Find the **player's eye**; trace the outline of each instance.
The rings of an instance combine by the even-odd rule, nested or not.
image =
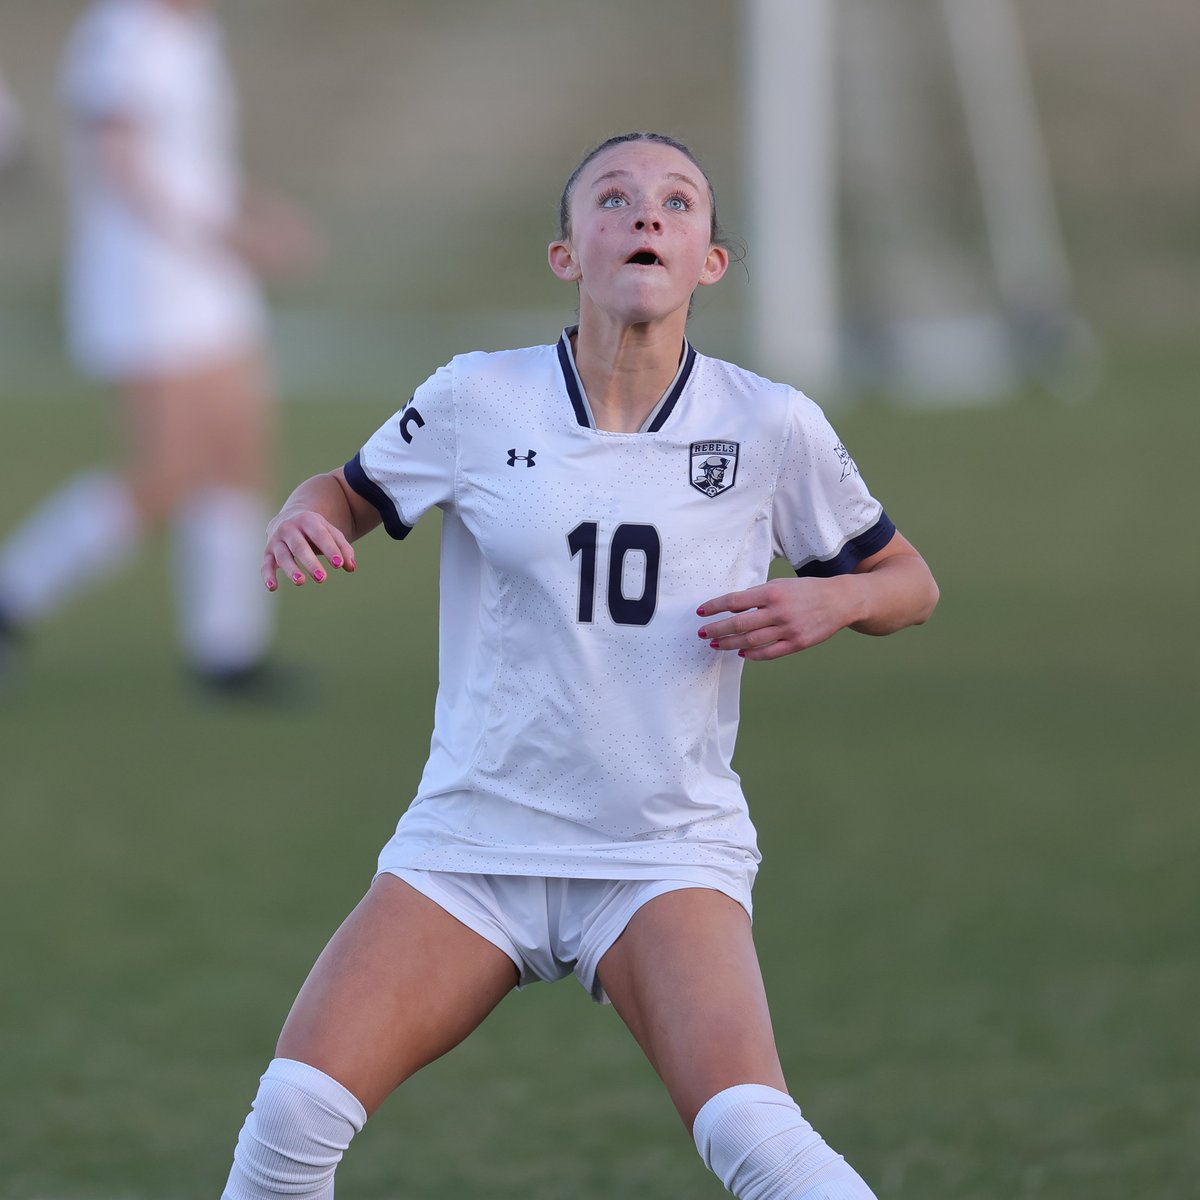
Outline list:
[[[624,194],[616,190],[611,190],[602,194],[598,199],[598,205],[603,208],[615,208],[625,206],[628,202]]]
[[[690,199],[682,194],[676,194],[669,197],[666,202],[666,206],[674,211],[681,212],[685,212],[690,210],[692,206]]]

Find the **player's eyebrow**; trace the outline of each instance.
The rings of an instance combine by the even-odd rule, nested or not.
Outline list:
[[[630,177],[632,173],[622,169],[613,169],[603,174],[592,181],[592,187],[596,186],[607,180],[622,177]],[[675,172],[668,172],[666,178],[677,180],[687,184],[694,190],[698,192],[701,190],[698,184],[687,175]]]

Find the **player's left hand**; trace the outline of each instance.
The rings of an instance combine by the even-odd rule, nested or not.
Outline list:
[[[736,651],[744,658],[757,661],[774,659],[812,647],[828,639],[855,619],[853,599],[854,576],[838,576],[831,578],[780,578],[754,587],[725,594],[706,601],[696,610],[705,620],[697,633],[716,650]]]

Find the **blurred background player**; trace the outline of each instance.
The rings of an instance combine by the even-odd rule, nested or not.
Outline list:
[[[237,688],[261,677],[273,626],[257,574],[275,440],[275,406],[264,347],[266,312],[255,274],[293,270],[311,262],[316,244],[305,222],[283,200],[249,191],[239,173],[236,99],[217,24],[206,0],[94,0],[82,14],[68,41],[60,80],[67,113],[71,231],[66,284],[66,319],[72,355],[82,371],[118,391],[128,439],[127,465],[79,474],[50,496],[0,547],[0,644],[44,618],[86,587],[128,561],[146,527],[171,522],[180,638],[186,659],[199,678],[222,688]]]

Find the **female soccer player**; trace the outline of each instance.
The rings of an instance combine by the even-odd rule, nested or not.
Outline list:
[[[574,973],[597,1001],[612,1003],[658,1072],[705,1162],[737,1197],[859,1200],[873,1193],[811,1127],[786,1091],[750,929],[750,887],[760,856],[732,760],[743,662],[771,660],[819,644],[843,628],[884,635],[929,617],[938,592],[924,561],[887,518],[816,406],[800,393],[694,351],[684,336],[692,291],[719,281],[728,266],[709,181],[687,148],[660,134],[613,137],[587,156],[563,190],[560,237],[548,247],[551,271],[578,286],[579,320],[555,345],[458,357],[428,380],[344,467],[301,483],[269,527],[262,578],[275,591],[278,571],[296,585],[357,567],[352,543],[381,523],[398,540],[431,505],[443,509],[440,679],[433,746],[416,798],[401,818],[369,891],[323,952],[295,1002],[239,1140],[225,1198],[332,1197],[334,1169],[352,1136],[392,1089],[468,1035],[512,987]],[[772,557],[787,557],[798,577],[767,581]]]
[[[247,682],[262,664],[272,632],[271,614],[256,579],[273,457],[274,407],[264,359],[265,313],[255,273],[293,268],[310,260],[314,244],[309,230],[287,204],[245,187],[239,170],[234,88],[208,0],[93,0],[75,25],[64,56],[62,86],[68,118],[72,225],[66,285],[68,333],[74,358],[87,375],[116,389],[129,436],[130,458],[124,468],[84,472],[55,491],[0,547],[0,657],[7,637],[38,622],[130,556],[144,528],[170,520],[175,528],[180,634],[186,659],[201,678],[224,688]]]

